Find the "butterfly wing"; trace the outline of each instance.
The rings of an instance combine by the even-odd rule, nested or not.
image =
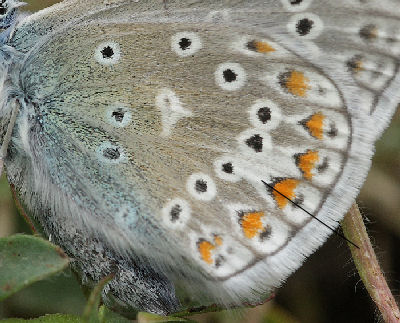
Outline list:
[[[48,233],[76,259],[75,265],[87,280],[95,281],[114,269],[119,273],[106,292],[119,302],[149,311],[167,313],[180,309],[174,288],[181,289],[199,303],[257,303],[267,291],[281,283],[313,251],[326,239],[330,231],[300,208],[306,210],[331,227],[335,227],[356,196],[369,168],[374,142],[388,121],[399,98],[392,90],[398,87],[397,41],[393,32],[398,25],[398,10],[389,0],[385,8],[353,2],[303,1],[234,1],[157,1],[137,2],[116,0],[101,5],[96,1],[85,1],[85,14],[80,1],[67,1],[25,20],[16,30],[10,43],[26,55],[24,61],[14,67],[19,74],[19,87],[25,99],[7,165],[8,175]],[[349,14],[352,9],[357,15],[357,25]]]

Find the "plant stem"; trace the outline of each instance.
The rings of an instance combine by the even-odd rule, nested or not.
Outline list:
[[[385,322],[390,323],[400,322],[400,312],[395,300],[388,286],[380,267],[368,235],[361,215],[357,204],[354,203],[342,222],[342,226],[344,234],[348,239],[358,245],[360,249],[355,248],[352,244],[348,244],[352,254],[353,259],[362,280],[368,292],[380,311]]]
[[[10,187],[13,198],[17,209],[20,214],[24,219],[29,226],[33,234],[37,234],[38,232],[36,229],[34,224],[30,218],[25,211],[22,205],[19,200],[18,195],[13,184],[10,184]]]

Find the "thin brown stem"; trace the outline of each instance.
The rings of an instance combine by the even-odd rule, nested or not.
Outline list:
[[[346,215],[342,223],[343,232],[346,237],[360,247],[360,249],[355,248],[354,246],[349,244],[353,259],[362,280],[368,292],[380,311],[385,322],[390,323],[400,322],[400,312],[395,300],[388,286],[380,267],[368,235],[361,215],[357,204],[355,203]]]
[[[34,223],[32,221],[26,213],[22,205],[19,200],[18,195],[13,184],[10,184],[10,187],[15,204],[18,211],[22,216],[26,222],[29,226],[33,234],[37,234],[38,232],[35,227]]]

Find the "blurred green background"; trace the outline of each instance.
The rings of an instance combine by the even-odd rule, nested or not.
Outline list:
[[[353,264],[347,245],[340,238],[333,236],[314,254],[306,262],[301,269],[291,276],[281,289],[277,290],[275,298],[266,304],[253,309],[224,313],[200,315],[193,317],[200,322],[214,323],[235,322],[253,323],[294,322],[344,322],[363,323],[379,321],[379,315],[365,290]],[[398,110],[389,128],[377,145],[377,151],[373,161],[373,166],[358,199],[358,203],[366,219],[366,224],[392,291],[397,295],[400,288],[400,161],[400,113]],[[74,276],[69,270],[54,278],[36,284],[20,292],[4,302],[0,302],[0,318],[14,317],[29,318],[35,317],[48,313],[63,313],[80,314],[85,304],[85,298]],[[6,236],[16,232],[29,232],[29,229],[16,211],[7,183],[3,177],[0,184],[0,236]],[[46,7],[58,1],[52,0],[29,0],[26,9],[33,11]]]

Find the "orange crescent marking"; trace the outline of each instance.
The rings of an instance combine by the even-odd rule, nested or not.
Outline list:
[[[310,88],[309,84],[308,86],[309,79],[304,76],[304,74],[298,71],[292,71],[286,83],[286,87],[290,93],[297,96],[304,97],[305,97],[307,92]]]
[[[296,196],[294,191],[298,185],[300,181],[293,179],[287,179],[275,184],[274,189],[278,190],[272,192],[277,203],[279,208],[282,209],[289,203],[288,199],[293,200]],[[286,198],[280,194],[286,195],[284,196],[288,197]],[[279,192],[282,194],[277,193]]]
[[[214,238],[214,241],[216,245],[221,246],[223,243],[223,241],[221,237],[216,235]]]
[[[276,51],[273,47],[268,44],[268,43],[260,41],[253,42],[257,52],[262,53],[268,53]]]
[[[211,243],[207,241],[203,241],[199,243],[198,248],[199,251],[202,258],[206,263],[211,265],[213,262],[212,256],[212,252],[215,248],[215,246]]]
[[[246,238],[250,239],[254,238],[257,234],[258,232],[262,231],[263,227],[263,222],[262,224],[261,218],[265,215],[264,212],[251,212],[249,213],[245,213],[245,214],[242,218],[241,224]]]
[[[318,139],[322,140],[323,138],[323,124],[325,117],[322,113],[316,113],[311,117],[309,121],[307,121],[306,125],[310,132],[312,136]]]
[[[312,171],[315,167],[316,164],[319,160],[319,155],[317,151],[315,151],[307,150],[307,153],[300,156],[299,158],[299,162],[298,166],[302,171],[306,179],[311,180],[313,176]]]

